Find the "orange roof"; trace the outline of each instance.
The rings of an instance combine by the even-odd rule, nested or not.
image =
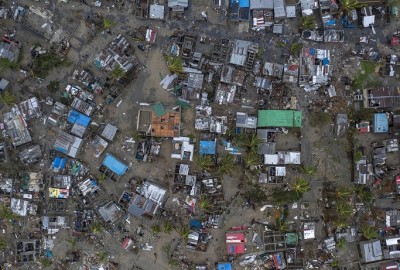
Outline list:
[[[180,129],[181,117],[179,112],[169,112],[164,115],[160,117],[157,117],[153,112],[152,115],[151,132],[151,136],[160,137],[175,137],[180,136]]]

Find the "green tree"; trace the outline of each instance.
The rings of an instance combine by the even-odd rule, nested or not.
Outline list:
[[[276,218],[275,224],[275,228],[277,231],[284,232],[288,232],[289,230],[289,226],[285,221],[280,218],[278,218],[277,220]]]
[[[212,156],[208,155],[204,155],[202,156],[198,156],[197,160],[196,161],[197,165],[202,169],[200,170],[210,171],[214,165],[214,162]]]
[[[343,238],[341,238],[337,241],[336,246],[338,248],[343,248],[346,243],[346,240]]]
[[[50,81],[49,83],[46,87],[47,90],[52,93],[56,93],[59,89],[59,81],[53,80],[54,81]]]
[[[76,248],[77,242],[77,238],[73,237],[74,238],[67,239],[67,241],[70,245],[73,250],[77,249]]]
[[[389,0],[388,3],[391,7],[400,7],[400,0]]]
[[[205,195],[201,195],[196,205],[204,212],[209,212],[212,207],[212,204],[208,198]]]
[[[103,226],[98,222],[93,221],[93,222],[89,227],[92,233],[94,234],[98,234],[102,232],[103,232]]]
[[[17,99],[15,95],[11,94],[9,91],[5,91],[1,96],[0,94],[0,103],[2,103],[8,106],[13,106],[16,102]]]
[[[187,225],[184,225],[182,226],[176,230],[181,237],[185,242],[188,238],[190,231]]]
[[[104,251],[100,251],[102,252],[98,252],[97,255],[96,253],[98,261],[101,263],[103,263],[107,262],[108,258],[108,254]]]
[[[153,224],[155,225],[152,225],[151,229],[153,234],[156,235],[160,233],[161,231],[161,229],[159,225],[157,224]]]
[[[362,234],[365,239],[370,240],[375,239],[379,236],[378,232],[375,227],[364,225],[362,225],[360,229]]]
[[[299,56],[303,46],[302,45],[301,43],[294,43],[291,45],[290,52],[293,56],[299,57],[297,56]]]
[[[349,187],[343,186],[339,186],[341,187],[338,187],[335,194],[337,199],[341,200],[348,201],[353,194],[353,189]]]
[[[247,153],[253,153],[251,152],[257,153],[259,144],[261,143],[261,139],[258,137],[256,133],[254,133],[250,135],[248,134],[241,134],[235,137],[233,142],[239,145],[239,147],[243,147],[245,148]]]
[[[337,213],[340,217],[347,218],[351,217],[353,213],[354,210],[352,205],[349,202],[345,201],[342,200],[337,203],[336,208]]]
[[[182,59],[178,57],[173,57],[170,56],[166,57],[167,66],[170,72],[174,74],[180,75],[183,74],[183,63],[184,63]]]
[[[234,156],[229,154],[225,154],[222,158],[219,164],[218,171],[221,176],[227,174],[231,175],[235,167],[235,158]]]
[[[5,239],[1,236],[0,237],[0,251],[4,251],[2,250],[6,249],[7,245],[7,243]]]
[[[343,14],[362,7],[365,6],[357,0],[339,0],[340,5],[339,14]]]
[[[9,222],[14,219],[18,218],[18,215],[13,212],[10,208],[5,205],[2,205],[0,212],[0,219]]]
[[[173,224],[169,221],[166,221],[163,226],[163,229],[164,233],[170,234],[173,228]]]
[[[297,193],[295,190],[287,190],[283,188],[277,188],[273,189],[270,199],[272,204],[273,203],[278,205],[282,205],[291,204],[301,199],[302,198],[302,194]]]
[[[113,83],[119,80],[125,76],[126,74],[124,70],[118,65],[119,66],[117,66],[112,70],[110,74],[110,78]]]
[[[103,21],[103,28],[107,30],[108,30],[115,26],[116,24],[115,22],[108,18],[104,18]]]
[[[269,197],[267,195],[259,185],[256,185],[254,186],[244,194],[244,197],[251,201],[252,203],[259,204],[263,203],[268,201]]]
[[[300,171],[304,174],[310,176],[315,176],[317,173],[317,167],[312,165],[309,166],[303,163],[302,163],[300,167]]]
[[[103,173],[101,174],[97,177],[97,179],[99,183],[103,183],[106,179],[107,178],[106,174]]]
[[[254,152],[249,152],[251,153],[247,153],[244,158],[245,168],[251,168],[249,167],[254,166],[260,164],[260,155],[258,153]]]
[[[355,188],[356,195],[359,200],[366,204],[368,204],[372,203],[374,199],[374,195],[372,191],[367,188],[363,186],[360,185]]]
[[[300,177],[296,179],[295,183],[291,186],[294,191],[300,196],[306,192],[310,190],[310,185],[309,181],[308,181],[303,178]]]
[[[6,69],[10,69],[15,70],[19,68],[19,65],[17,63],[6,58],[1,58],[0,56],[0,71],[2,71]]]
[[[343,217],[339,217],[341,216],[337,217],[334,221],[333,219],[333,224],[338,228],[344,228],[348,226],[349,226],[349,218]]]
[[[304,30],[310,30],[315,29],[315,17],[312,15],[308,16],[303,16],[301,19],[301,28]]]

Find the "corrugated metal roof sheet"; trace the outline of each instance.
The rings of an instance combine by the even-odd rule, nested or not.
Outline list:
[[[251,10],[256,9],[273,9],[273,0],[250,0],[250,8]]]

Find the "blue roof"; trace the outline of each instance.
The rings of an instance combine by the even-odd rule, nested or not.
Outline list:
[[[117,158],[112,155],[107,153],[105,158],[103,161],[102,165],[103,165],[116,174],[121,176],[121,175],[125,174],[128,169],[128,166],[123,163],[117,159]]]
[[[387,119],[386,113],[375,113],[374,116],[374,132],[377,133],[387,133],[388,131],[388,117]]]
[[[91,120],[91,118],[81,113],[74,110],[70,110],[72,111],[69,113],[68,120],[69,123],[73,124],[77,123],[85,127],[87,127],[89,124]]]
[[[216,153],[216,142],[215,140],[213,141],[200,141],[200,147],[199,151],[200,155],[206,155],[204,154],[215,155]]]
[[[218,263],[218,270],[231,270],[233,269],[231,263],[223,262],[225,263]]]
[[[67,158],[56,157],[53,162],[52,164],[52,168],[59,168],[64,169],[67,161]]]

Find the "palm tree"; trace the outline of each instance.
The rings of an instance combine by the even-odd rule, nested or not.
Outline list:
[[[218,171],[221,176],[222,176],[226,174],[232,174],[233,171],[235,167],[235,159],[233,155],[231,155],[227,154],[223,156],[219,165]]]
[[[89,227],[93,234],[97,234],[102,232],[103,231],[103,227],[100,223],[96,222],[93,222]]]
[[[260,155],[257,153],[255,152],[251,152],[247,154],[244,159],[246,169],[247,168],[260,164]]]
[[[199,156],[197,159],[197,165],[204,171],[210,171],[214,164],[212,156],[208,155],[202,155],[204,156]]]
[[[153,224],[155,225],[152,225],[151,229],[153,234],[156,235],[160,233],[161,231],[161,229],[159,225],[157,224]]]
[[[364,6],[365,5],[361,3],[357,0],[339,0],[340,4],[339,14],[341,15],[341,14],[349,12],[352,10],[354,10],[360,8]]]
[[[336,227],[337,228],[343,228],[349,226],[349,219],[344,217],[338,217],[337,219],[333,221],[333,223]]]
[[[182,239],[186,241],[188,238],[190,232],[188,226],[184,226],[186,225],[180,227],[180,228],[176,230],[182,238]]]
[[[4,250],[5,249],[7,245],[6,240],[2,237],[0,237],[0,251]]]
[[[170,222],[168,221],[164,223],[163,228],[164,233],[170,234],[173,228],[173,224]]]
[[[304,30],[310,30],[315,28],[315,18],[312,14],[311,16],[303,16],[301,19],[301,28]]]
[[[310,176],[315,176],[317,172],[317,167],[315,166],[309,165],[311,166],[305,165],[307,164],[302,163],[300,167],[300,171],[304,174]]]
[[[303,178],[299,177],[300,178],[297,178],[295,182],[292,186],[292,189],[296,192],[298,196],[300,196],[304,193],[310,190],[310,185],[309,181],[308,181]]]
[[[341,248],[344,247],[345,243],[346,245],[346,240],[343,238],[341,238],[337,241],[336,246],[337,248]]]
[[[109,29],[116,25],[116,23],[110,19],[106,18],[104,18],[103,21],[103,28],[108,30]]]
[[[175,74],[180,75],[183,73],[183,63],[184,63],[182,59],[178,57],[173,57],[170,56],[166,57],[167,66],[170,72]]]
[[[97,177],[99,183],[101,183],[105,181],[107,177],[106,174],[103,173],[101,174]]]
[[[379,235],[376,229],[377,228],[371,227],[373,226],[362,225],[360,229],[362,234],[367,240],[371,240],[377,238]]]
[[[289,226],[285,221],[280,218],[279,218],[277,219],[276,220],[275,224],[275,228],[277,231],[284,232],[288,232],[289,230]]]
[[[348,203],[350,202],[344,201],[339,201],[336,206],[336,210],[338,215],[343,218],[348,218],[352,216],[354,210],[351,204]]]
[[[251,152],[257,153],[259,144],[261,143],[261,139],[258,137],[256,133],[254,133],[250,135],[248,134],[241,134],[235,137],[234,140],[240,147],[242,147],[246,148],[246,152],[249,153],[253,153]]]
[[[0,219],[5,220],[8,222],[11,220],[18,218],[18,215],[13,212],[10,208],[4,205],[2,205],[0,212]]]
[[[16,102],[16,96],[15,96],[8,91],[6,91],[2,94],[4,95],[0,95],[0,102],[3,103],[8,106],[13,106]]]
[[[343,186],[342,186],[338,188],[337,187],[336,196],[338,199],[348,201],[351,196],[353,195],[353,191],[352,188]]]
[[[110,76],[111,80],[113,83],[124,77],[126,75],[124,69],[123,69],[119,66],[117,66],[111,71]]]
[[[73,238],[71,239],[67,239],[67,241],[71,246],[72,249],[75,250],[77,243],[77,238]]]
[[[40,260],[41,265],[43,268],[50,267],[48,266],[52,265],[52,261],[51,260],[47,258],[44,258]]]
[[[199,201],[198,199],[197,205],[199,208],[200,209],[205,212],[208,212],[212,206],[212,204],[205,195],[201,195],[203,196],[200,196]]]
[[[97,256],[98,261],[101,263],[105,263],[108,259],[108,254],[106,252],[102,251],[103,252],[100,252],[96,254]]]
[[[374,199],[374,194],[368,189],[363,186],[359,186],[355,188],[355,191],[358,199],[367,204],[371,203]]]

